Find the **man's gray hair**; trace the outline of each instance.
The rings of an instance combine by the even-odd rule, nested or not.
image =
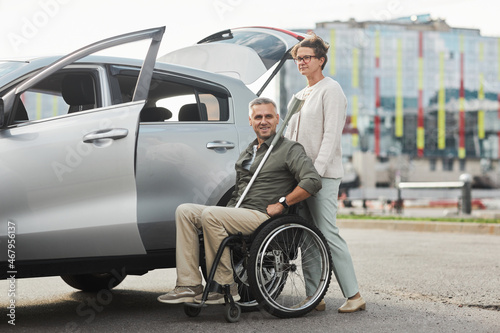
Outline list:
[[[265,97],[258,97],[250,102],[249,105],[249,115],[251,118],[253,110],[252,109],[254,105],[271,104],[272,104],[276,113],[277,113],[277,108],[276,104],[272,99]]]

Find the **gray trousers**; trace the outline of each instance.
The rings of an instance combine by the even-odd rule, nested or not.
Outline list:
[[[322,189],[314,196],[308,198],[302,204],[299,214],[307,220],[312,222],[318,227],[325,237],[331,252],[333,263],[333,271],[343,294],[346,298],[354,296],[359,290],[351,256],[346,243],[344,239],[340,236],[338,227],[336,225],[336,217],[338,205],[338,193],[341,179],[322,178]],[[316,289],[316,282],[320,273],[313,265],[309,265],[304,270],[304,274],[306,281],[306,291],[310,296]]]

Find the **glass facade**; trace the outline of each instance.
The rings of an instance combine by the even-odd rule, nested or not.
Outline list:
[[[432,21],[427,14],[413,19],[379,22],[358,22],[354,21],[318,23],[314,32],[330,44],[329,57],[324,73],[340,83],[348,99],[348,123],[344,132],[344,155],[351,156],[356,151],[370,151],[381,157],[406,153],[411,157],[457,159],[476,158],[499,160],[500,112],[500,38],[481,36],[479,30],[451,28],[443,20]],[[293,62],[287,62],[280,80],[280,101],[283,108],[293,94],[306,86],[306,80],[298,72]]]

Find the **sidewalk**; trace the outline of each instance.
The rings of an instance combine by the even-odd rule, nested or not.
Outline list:
[[[403,231],[428,232],[446,232],[476,234],[487,234],[500,236],[500,223],[473,223],[474,219],[500,219],[500,210],[474,210],[470,216],[459,215],[456,210],[440,208],[406,208],[401,215],[391,212],[384,212],[371,209],[365,210],[361,208],[350,208],[340,207],[338,213],[344,215],[354,214],[355,215],[372,215],[378,217],[375,219],[360,219],[338,218],[337,225],[342,228],[379,229]],[[434,217],[457,217],[471,220],[471,222],[436,222],[425,219]],[[419,218],[419,221],[407,220],[384,220],[382,216],[390,216],[395,216]]]
[[[338,219],[337,224],[340,228],[378,229],[402,231],[429,232],[449,232],[475,234],[487,234],[500,236],[500,224],[479,223],[457,222],[439,222],[425,221],[385,220],[353,219]]]

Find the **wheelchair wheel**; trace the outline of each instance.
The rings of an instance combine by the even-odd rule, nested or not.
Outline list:
[[[225,307],[224,316],[227,322],[232,323],[238,322],[240,318],[241,314],[241,309],[239,305],[234,303],[233,307],[231,304],[225,304]]]
[[[287,215],[270,221],[255,237],[250,250],[250,256],[248,260],[248,276],[250,288],[260,306],[273,315],[282,318],[299,317],[314,309],[323,298],[328,289],[331,278],[332,259],[325,238],[315,226],[310,224],[298,215]],[[306,290],[306,280],[308,281]]]
[[[191,317],[195,317],[199,315],[201,311],[201,307],[192,307],[190,306],[185,304],[184,307],[184,311],[187,316]]]
[[[241,298],[237,303],[240,305],[242,312],[258,311],[259,304],[253,295],[250,285],[248,269],[250,255],[248,250],[242,250],[241,244],[230,247],[231,261],[233,269],[235,282],[238,284],[238,292]],[[265,287],[269,289],[275,288],[276,284],[278,283],[275,275],[275,271],[273,267],[264,267],[263,272],[264,276],[261,280]]]

